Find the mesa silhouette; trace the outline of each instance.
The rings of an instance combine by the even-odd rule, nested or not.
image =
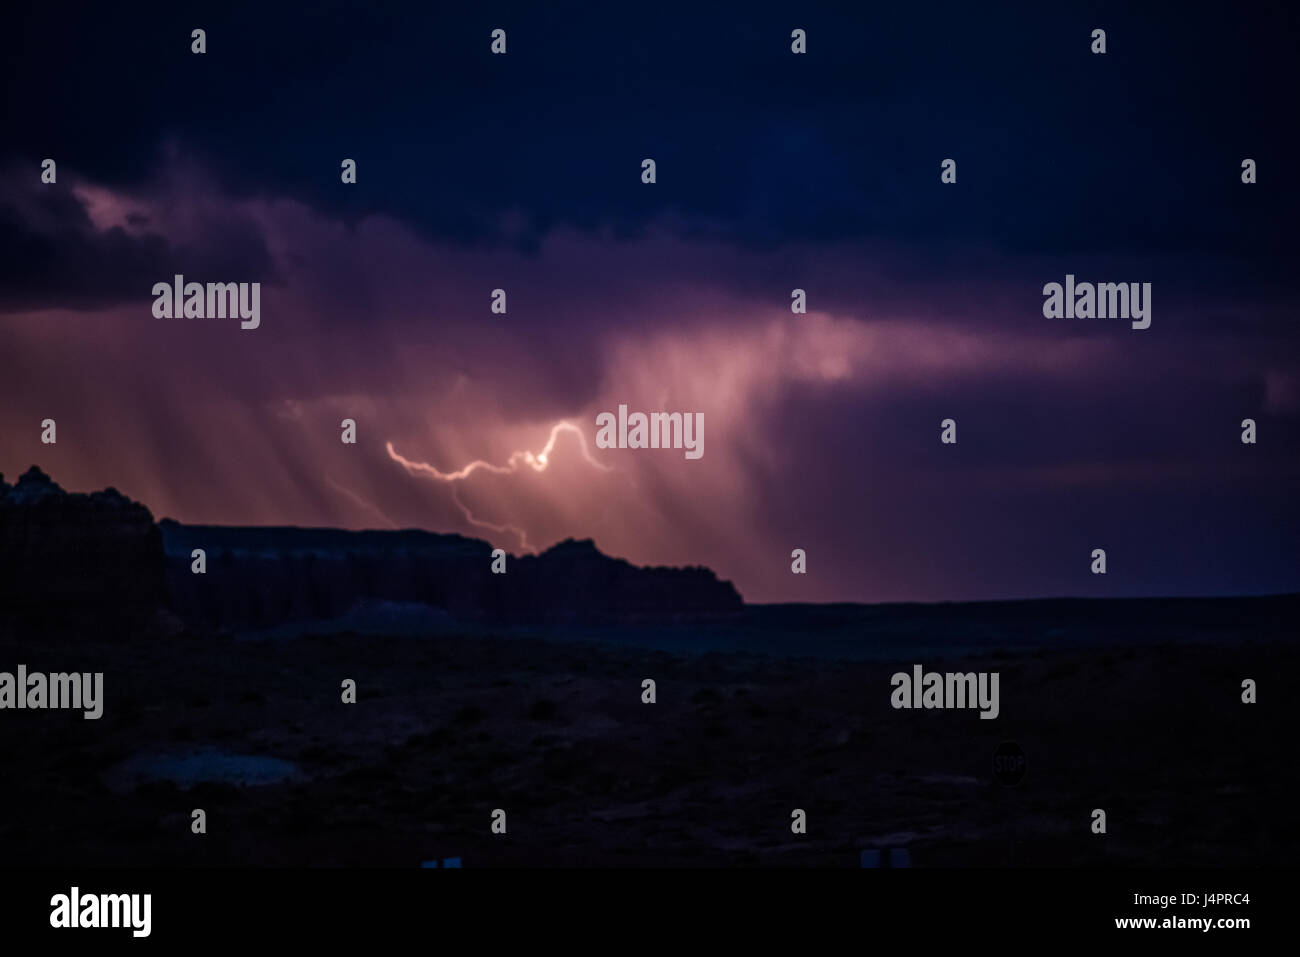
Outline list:
[[[372,621],[377,613],[406,618],[417,624],[439,619],[512,624],[644,623],[724,620],[741,612],[744,603],[734,586],[703,567],[642,567],[602,554],[591,540],[567,540],[536,556],[509,557],[504,575],[492,573],[492,544],[460,535],[419,531],[351,531],[323,528],[187,525],[168,519],[155,523],[149,510],[111,488],[90,494],[68,493],[34,465],[11,487],[0,477],[0,580],[6,605],[17,617],[131,617],[167,608],[190,627],[244,631],[266,629],[290,623],[339,620],[353,613]],[[194,549],[205,551],[204,574],[192,571]]]

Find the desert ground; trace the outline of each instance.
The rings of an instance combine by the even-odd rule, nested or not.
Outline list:
[[[162,619],[130,634],[44,633],[37,627],[0,628],[0,668],[104,672],[105,714],[95,722],[69,711],[6,711],[0,735],[0,865],[417,866],[423,861],[459,856],[465,866],[858,866],[860,850],[906,847],[913,866],[1225,865],[1289,864],[1297,844],[1295,752],[1284,717],[1300,662],[1296,644],[1278,639],[1156,643],[1128,648],[1037,648],[916,661],[941,670],[1000,672],[1001,714],[985,721],[973,710],[893,710],[889,675],[914,663],[904,650],[890,660],[851,661],[751,654],[670,652],[622,645],[477,635],[403,637],[346,634],[257,641],[190,631]],[[1006,788],[992,776],[992,753],[1006,739],[1023,747],[1029,770],[1020,785]],[[1241,680],[1259,681],[1259,703],[1241,703]],[[807,834],[791,833],[792,810],[806,811]],[[207,833],[191,833],[192,810],[206,811]],[[493,809],[506,811],[506,834],[491,833]],[[1091,833],[1091,813],[1106,811],[1107,833]],[[356,680],[356,704],[342,702],[343,679]],[[642,681],[656,682],[656,703],[642,703]]]

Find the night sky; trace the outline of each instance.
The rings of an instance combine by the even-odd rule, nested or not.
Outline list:
[[[0,38],[0,468],[9,482],[33,463],[78,492],[112,485],[161,516],[197,523],[419,528],[481,536],[516,554],[575,536],[639,564],[709,565],[752,601],[867,601],[1265,593],[1300,589],[1300,367],[1296,105],[1300,9],[1291,4],[1090,5],[800,4],[730,4],[312,5],[310,12],[169,3],[153,14],[23,3]],[[617,408],[705,413],[704,457],[694,462],[675,450],[596,450],[594,417]],[[1044,319],[1042,287],[1070,273],[1080,281],[1152,283],[1152,327],[1139,332],[1122,320]],[[179,272],[192,282],[262,282],[261,328],[244,331],[234,319],[155,319],[151,287]],[[562,420],[584,432],[559,431],[545,469],[479,470],[454,484],[402,466],[386,449],[444,473],[541,449]],[[1108,550],[1108,575],[1088,573],[1094,547]],[[957,419],[958,445],[939,443],[941,419]],[[808,575],[790,574],[791,549],[807,550]],[[808,315],[791,315],[793,288],[807,290]],[[357,420],[358,444],[340,442],[340,420]],[[43,418],[57,420],[58,445],[40,443]],[[507,30],[508,54],[492,56],[490,32]],[[508,314],[490,313],[490,292],[507,290]],[[207,54],[191,54],[191,29],[207,30]],[[791,54],[792,29],[807,30],[808,54]],[[40,183],[43,158],[58,161],[57,184]],[[1107,54],[1090,53],[1092,29],[1107,30]],[[958,161],[957,184],[939,182],[944,158]],[[1239,441],[1246,417],[1258,422],[1258,445]],[[342,159],[357,160],[357,184],[340,182]],[[1257,160],[1258,183],[1241,183],[1242,159]],[[657,183],[640,182],[645,157],[657,161]]]

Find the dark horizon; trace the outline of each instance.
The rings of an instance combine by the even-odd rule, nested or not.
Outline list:
[[[737,589],[745,608],[816,608],[827,611],[843,608],[889,608],[998,605],[1007,604],[1082,602],[1212,602],[1219,599],[1283,599],[1300,597],[1300,591],[1250,592],[1186,595],[1059,595],[955,599],[941,599],[929,601],[750,601]],[[197,538],[192,544],[199,544],[204,532],[216,531],[224,534],[209,547],[218,552],[227,544],[231,533],[249,532],[266,534],[305,532],[327,536],[338,532],[345,538],[352,535],[409,535],[451,539],[473,544],[491,545],[488,540],[459,532],[445,532],[421,528],[339,528],[331,526],[289,525],[238,525],[185,523],[168,516],[154,516],[147,502],[141,502],[113,487],[82,492],[62,488],[55,479],[34,463],[24,475],[35,469],[66,494],[84,496],[99,492],[115,492],[149,511],[155,527],[170,526],[182,527]],[[603,549],[599,540],[568,538],[540,550],[536,555],[545,556],[569,545],[590,543],[601,556],[645,570],[701,570],[716,576],[720,583],[734,587],[734,583],[716,569],[697,563],[681,565],[647,565]],[[4,504],[4,486],[13,487],[0,471],[0,505]],[[507,552],[511,562],[527,555]],[[164,549],[169,556],[174,556],[164,540]]]

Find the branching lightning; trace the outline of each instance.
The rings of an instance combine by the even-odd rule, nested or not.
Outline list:
[[[427,463],[409,460],[398,453],[391,442],[386,442],[386,449],[390,457],[405,468],[409,474],[422,476],[452,485],[452,499],[470,524],[499,533],[509,533],[517,536],[522,550],[528,552],[535,551],[528,542],[526,530],[510,524],[496,524],[477,518],[459,497],[459,484],[481,469],[500,476],[516,473],[522,467],[528,467],[538,472],[546,471],[560,432],[570,432],[577,436],[583,457],[589,464],[601,471],[611,471],[610,467],[600,463],[591,456],[584,434],[579,427],[568,421],[560,421],[551,428],[548,440],[542,450],[536,453],[526,450],[512,452],[505,465],[498,465],[482,460],[475,460],[458,470],[451,472],[443,472]]]
[[[396,530],[400,527],[377,506],[356,493],[342,486],[326,474],[325,479],[328,484],[365,509],[375,514],[391,528]]]

